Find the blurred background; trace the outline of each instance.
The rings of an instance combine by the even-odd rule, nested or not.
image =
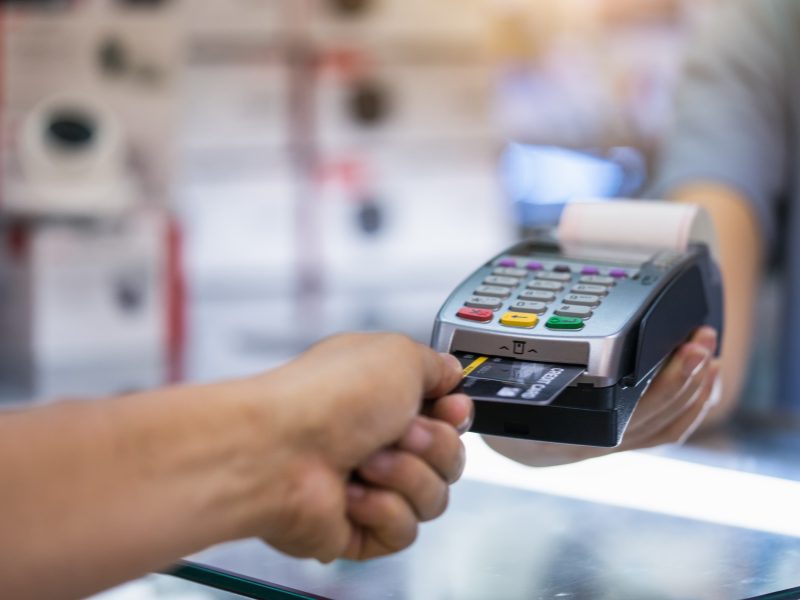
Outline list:
[[[13,401],[120,393],[182,380],[200,381],[253,373],[278,365],[322,337],[343,330],[399,330],[427,343],[437,310],[452,289],[475,268],[536,226],[555,223],[565,202],[575,197],[607,199],[645,195],[662,138],[670,123],[672,99],[690,30],[718,0],[8,0],[0,2],[0,399]],[[110,593],[103,599],[232,597],[156,575]],[[771,332],[759,331],[768,351],[756,353],[758,361],[772,362]],[[753,396],[767,400],[773,395],[763,389]]]
[[[21,398],[116,393],[182,379],[200,380],[249,373],[277,365],[321,337],[342,330],[398,329],[426,342],[439,305],[466,274],[534,226],[555,222],[563,202],[573,197],[634,197],[645,189],[661,137],[670,120],[671,99],[688,30],[714,2],[710,0],[216,0],[29,0],[2,3],[0,62],[0,325],[0,381]]]

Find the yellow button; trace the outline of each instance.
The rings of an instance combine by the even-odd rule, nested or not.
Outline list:
[[[500,322],[503,325],[514,327],[532,328],[537,324],[539,319],[537,315],[533,314],[516,312],[507,312],[501,317]]]

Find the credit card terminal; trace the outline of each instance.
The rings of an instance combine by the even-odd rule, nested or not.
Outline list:
[[[442,306],[435,322],[431,344],[437,351],[455,353],[466,370],[462,390],[473,397],[477,409],[472,431],[485,434],[572,444],[612,447],[619,444],[638,400],[664,360],[700,326],[709,323],[721,333],[723,311],[721,276],[705,244],[689,244],[685,251],[634,250],[609,247],[585,248],[577,252],[561,247],[553,235],[543,231],[489,260],[459,285]]]

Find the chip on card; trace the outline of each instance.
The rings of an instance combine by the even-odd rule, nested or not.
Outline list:
[[[577,366],[526,361],[461,352],[454,353],[463,367],[464,378],[459,389],[471,397],[486,400],[508,401],[540,405],[550,404],[568,386],[584,373],[585,368]]]

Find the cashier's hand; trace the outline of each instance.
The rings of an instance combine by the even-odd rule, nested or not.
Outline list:
[[[286,366],[249,382],[280,399],[269,411],[280,436],[268,449],[270,461],[278,463],[278,470],[265,471],[263,485],[268,495],[248,535],[259,535],[271,545],[291,555],[329,561],[339,558],[366,559],[402,550],[415,540],[418,523],[439,516],[446,508],[449,485],[460,476],[464,463],[464,448],[458,436],[470,426],[473,402],[463,394],[447,395],[461,379],[461,367],[453,357],[441,355],[405,337],[393,334],[349,334],[326,339]]]
[[[702,326],[693,336],[691,340],[679,348],[653,381],[638,403],[621,445],[616,448],[599,448],[518,440],[489,436],[485,436],[486,443],[497,451],[519,462],[533,466],[549,466],[574,462],[625,450],[638,449],[673,443],[683,443],[694,433],[713,406],[718,403],[720,394],[719,361],[713,357],[717,342],[717,335],[714,329]]]

